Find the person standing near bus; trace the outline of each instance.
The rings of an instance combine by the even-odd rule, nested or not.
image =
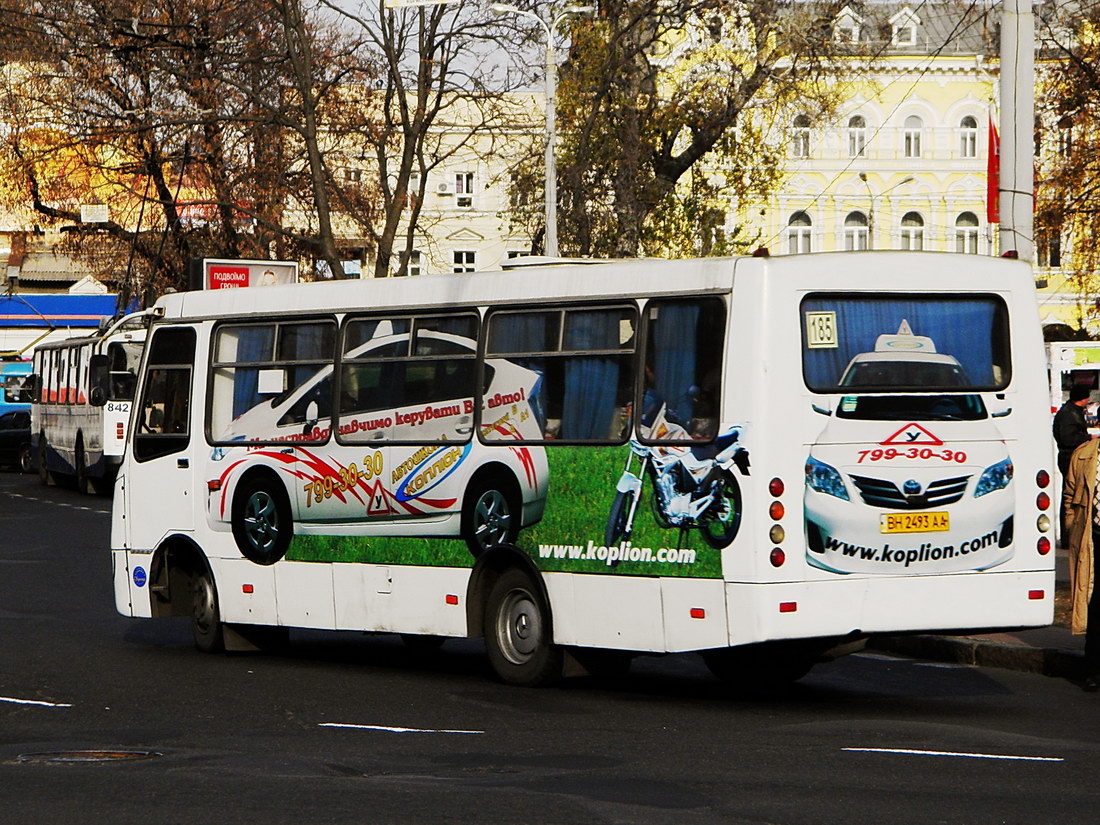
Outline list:
[[[1057,461],[1060,473],[1065,476],[1071,455],[1078,446],[1090,439],[1085,418],[1085,409],[1089,404],[1090,392],[1088,388],[1076,386],[1070,390],[1069,398],[1057,412],[1053,422],[1053,433],[1058,452]]]
[[[1100,509],[1097,505],[1098,486],[1097,482],[1100,441],[1091,439],[1078,447],[1071,455],[1063,482],[1063,508],[1065,513],[1068,538],[1071,600],[1071,629],[1073,634],[1085,634],[1085,691],[1094,692],[1100,687],[1100,598],[1096,597],[1094,589],[1095,571],[1095,548],[1100,541]]]

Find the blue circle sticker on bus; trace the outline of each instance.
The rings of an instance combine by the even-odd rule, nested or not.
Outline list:
[[[147,576],[145,569],[139,566],[134,568],[133,573],[133,580],[136,587],[141,588],[146,584]]]

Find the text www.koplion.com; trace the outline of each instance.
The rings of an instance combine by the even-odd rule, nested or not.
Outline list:
[[[610,566],[620,562],[653,562],[665,564],[694,564],[696,560],[696,551],[692,549],[664,548],[659,549],[636,547],[627,541],[615,546],[601,546],[590,540],[587,545],[539,545],[539,554],[541,558],[565,559],[588,561],[600,561]]]
[[[881,548],[860,546],[837,540],[831,537],[826,539],[826,549],[833,551],[838,551],[846,556],[874,562],[901,564],[907,568],[911,565],[939,561],[967,555],[998,544],[998,531],[993,531],[975,539],[961,542],[958,546],[948,545],[942,547],[934,546],[930,543],[922,543],[919,548],[891,548],[888,544]]]

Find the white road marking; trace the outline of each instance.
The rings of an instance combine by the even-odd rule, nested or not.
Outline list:
[[[972,667],[969,665],[958,663],[917,662],[913,662],[914,666],[921,667],[944,669],[966,669]]]
[[[29,501],[74,509],[101,514],[110,514],[109,510],[86,506],[70,504],[66,502],[50,501],[33,496],[16,493],[8,493],[12,498],[20,498]]]
[[[27,705],[67,708],[72,707],[72,704],[66,703],[56,703],[43,701],[22,699],[9,697],[0,697],[0,702]]]
[[[426,729],[421,729],[401,727],[339,723],[319,723],[320,727],[366,730],[399,733],[431,733],[454,734],[482,734],[486,731],[474,730]]]
[[[841,750],[853,752],[884,753],[914,755],[951,757],[1000,760],[1048,762],[1063,762],[1064,758],[1056,757],[986,754],[980,753],[911,749],[846,747]]]

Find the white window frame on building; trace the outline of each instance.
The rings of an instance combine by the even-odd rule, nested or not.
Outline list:
[[[978,254],[979,221],[974,212],[964,211],[957,216],[955,223],[955,251],[961,253]]]
[[[1063,117],[1058,121],[1056,134],[1057,144],[1057,154],[1061,157],[1067,157],[1071,155],[1073,150],[1073,119],[1068,115]]]
[[[924,125],[923,121],[918,115],[910,115],[905,118],[903,134],[904,158],[920,158],[922,155],[922,136]]]
[[[788,254],[804,254],[812,251],[812,218],[804,211],[798,211],[791,214],[788,223],[787,231],[788,247]]]
[[[454,187],[456,198],[456,206],[460,208],[472,208],[475,183],[475,173],[471,172],[456,172],[454,175]]]
[[[960,121],[959,129],[960,141],[960,153],[962,158],[977,158],[977,145],[978,123],[977,118],[971,115],[966,115]]]
[[[794,119],[792,129],[791,155],[795,158],[810,158],[810,134],[811,122],[809,117],[804,114],[799,114]]]
[[[855,114],[850,117],[847,124],[848,146],[848,157],[866,157],[867,130],[867,120],[862,114]]]
[[[407,275],[413,277],[421,275],[423,266],[424,256],[421,250],[415,249],[410,251],[406,269]]]
[[[349,167],[344,169],[344,180],[348,183],[361,183],[362,169]]]
[[[834,30],[834,39],[840,43],[859,43],[862,25],[862,18],[848,7],[844,7],[835,19]]]
[[[920,21],[919,17],[907,7],[890,19],[892,30],[891,44],[896,47],[913,46],[917,45],[917,32]]]
[[[863,211],[856,210],[849,213],[844,221],[843,240],[843,250],[848,251],[861,251],[869,249],[869,223],[867,215]]]
[[[453,250],[453,259],[452,272],[459,274],[470,273],[476,271],[476,251],[472,250]]]
[[[900,249],[918,251],[923,249],[924,227],[923,217],[917,211],[909,211],[902,218],[900,232]]]

